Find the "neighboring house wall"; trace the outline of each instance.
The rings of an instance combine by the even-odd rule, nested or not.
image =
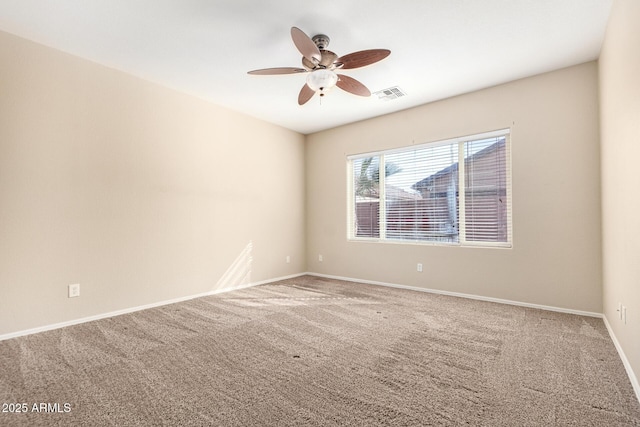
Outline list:
[[[442,290],[599,313],[601,309],[601,262],[598,87],[597,63],[588,63],[528,78],[372,119],[309,135],[306,143],[307,219],[307,250],[308,270],[322,274]],[[413,244],[355,242],[347,240],[347,156],[470,135],[511,127],[511,143],[513,198],[513,249],[468,248]],[[423,263],[423,272],[416,272],[416,263]]]
[[[495,232],[496,240],[500,242],[508,242],[507,186],[506,171],[495,164],[504,165],[506,156],[506,144],[504,138],[465,160],[465,171],[469,171],[471,159],[475,168],[490,172],[475,175],[473,185],[475,191],[467,193],[464,189],[458,187],[459,175],[458,162],[414,184],[413,188],[419,191],[424,200],[422,211],[426,215],[423,223],[428,233],[438,232],[435,228],[436,224],[446,224],[451,217],[456,217],[456,224],[450,224],[457,228],[460,191],[466,196],[465,210],[467,223],[466,233],[470,240],[478,241],[487,240],[481,230],[476,231],[474,225],[480,229],[484,227],[491,227]],[[453,196],[453,188],[458,188],[456,196],[456,214],[449,213],[448,198]],[[495,188],[496,182],[502,182],[501,188]],[[443,235],[445,241],[450,239]]]
[[[0,33],[0,322],[0,335],[100,314],[305,272],[304,136],[96,64],[4,33]],[[67,298],[67,284],[80,283],[80,298]]]
[[[640,0],[616,0],[613,7],[599,62],[601,113],[603,247],[604,286],[603,299],[603,311],[635,374],[636,393],[640,399],[640,386],[638,382],[640,374],[640,222],[637,217],[640,210],[640,174],[637,160],[640,156],[640,25]],[[627,323],[620,319],[618,309],[619,302],[626,307]]]

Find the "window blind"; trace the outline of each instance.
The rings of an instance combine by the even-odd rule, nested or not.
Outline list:
[[[464,138],[457,138],[441,142],[348,157],[348,164],[351,170],[350,201],[350,224],[349,239],[374,239],[384,241],[407,241],[450,244],[511,246],[511,210],[510,163],[508,129]]]
[[[458,144],[447,144],[392,153],[384,156],[385,170],[389,173],[385,174],[386,237],[390,239],[458,242],[458,219],[456,198],[458,175],[457,177]]]
[[[464,173],[465,191],[465,240],[475,242],[508,242],[508,220],[510,207],[507,183],[506,138],[499,137],[483,140],[470,141],[465,144],[465,169]]]
[[[353,160],[352,164],[353,176],[353,204],[355,211],[353,217],[354,220],[352,226],[355,237],[361,237],[376,238],[380,237],[379,210],[380,212],[380,180],[379,176],[380,160],[380,156],[372,156]]]

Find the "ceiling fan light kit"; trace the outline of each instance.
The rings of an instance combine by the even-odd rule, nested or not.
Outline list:
[[[296,27],[291,27],[291,36],[295,46],[303,56],[302,61],[303,68],[283,67],[253,70],[247,74],[260,75],[271,75],[309,73],[305,83],[300,92],[298,98],[299,105],[303,105],[317,92],[321,98],[327,91],[336,86],[345,91],[358,96],[371,96],[370,91],[360,82],[349,76],[338,74],[334,70],[359,68],[379,61],[389,56],[390,51],[386,49],[375,49],[360,51],[339,57],[333,52],[326,50],[330,40],[328,36],[320,34],[310,38],[301,30]]]
[[[326,69],[318,69],[309,73],[306,80],[306,84],[315,92],[322,96],[323,96],[327,93],[325,92],[335,86],[338,81],[338,75],[334,72],[330,70]]]

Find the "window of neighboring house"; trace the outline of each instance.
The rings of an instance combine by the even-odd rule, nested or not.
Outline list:
[[[352,239],[511,247],[511,201],[509,129],[484,134],[393,150],[352,156],[348,157],[349,175],[349,238]]]

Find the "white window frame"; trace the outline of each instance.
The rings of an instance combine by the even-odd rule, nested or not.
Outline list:
[[[512,248],[513,244],[512,225],[512,197],[511,146],[510,129],[502,129],[493,131],[414,145],[389,150],[347,155],[347,237],[348,241],[373,242],[418,245]],[[458,199],[458,242],[444,242],[420,240],[390,239],[386,237],[386,189],[384,172],[379,174],[379,237],[356,237],[354,228],[355,220],[355,206],[353,168],[353,161],[369,157],[379,157],[379,171],[385,171],[385,155],[439,145],[448,145],[458,143],[458,191],[460,195]],[[496,137],[505,137],[505,147],[507,206],[507,242],[491,242],[466,240],[466,221],[465,217],[466,197],[463,198],[465,177],[465,156],[464,143],[472,141],[493,138]],[[459,183],[463,183],[461,188]]]

